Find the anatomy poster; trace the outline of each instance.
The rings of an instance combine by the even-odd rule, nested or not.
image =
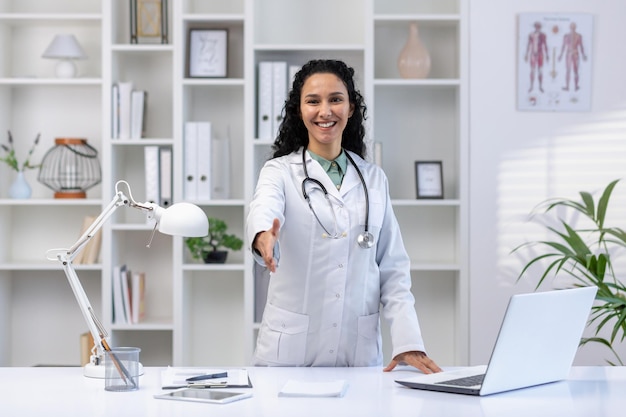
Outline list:
[[[589,111],[591,107],[592,85],[592,52],[593,16],[589,14],[551,14],[525,13],[518,16],[518,110],[551,111]]]

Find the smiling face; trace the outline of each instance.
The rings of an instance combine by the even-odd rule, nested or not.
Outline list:
[[[354,110],[354,106],[350,103],[347,89],[342,80],[332,73],[316,73],[309,76],[303,84],[300,103],[300,115],[308,132],[308,149],[317,154],[329,160],[336,158],[341,151],[342,134]]]

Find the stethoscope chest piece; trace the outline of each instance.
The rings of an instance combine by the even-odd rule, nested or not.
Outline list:
[[[367,249],[373,247],[374,243],[374,238],[372,234],[368,231],[364,231],[364,232],[358,235],[357,240],[358,245],[362,248]]]

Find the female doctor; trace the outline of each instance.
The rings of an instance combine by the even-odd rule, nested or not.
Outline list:
[[[390,201],[387,178],[381,169],[363,159],[365,152],[363,123],[366,111],[362,95],[356,90],[353,78],[354,70],[339,60],[313,60],[304,65],[296,75],[284,109],[284,119],[273,147],[273,156],[262,168],[247,219],[246,232],[257,262],[267,267],[271,273],[268,295],[253,361],[257,366],[382,366],[382,357],[379,306],[389,323],[393,347],[392,360],[384,370],[389,372],[399,363],[410,364],[425,373],[439,372],[440,368],[426,355],[411,291],[410,263]]]

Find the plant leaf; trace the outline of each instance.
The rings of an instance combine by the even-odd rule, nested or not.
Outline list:
[[[619,181],[619,179],[613,181],[607,185],[600,198],[598,204],[597,224],[600,229],[604,228],[604,224],[606,213],[608,207],[611,194],[616,185]]]

